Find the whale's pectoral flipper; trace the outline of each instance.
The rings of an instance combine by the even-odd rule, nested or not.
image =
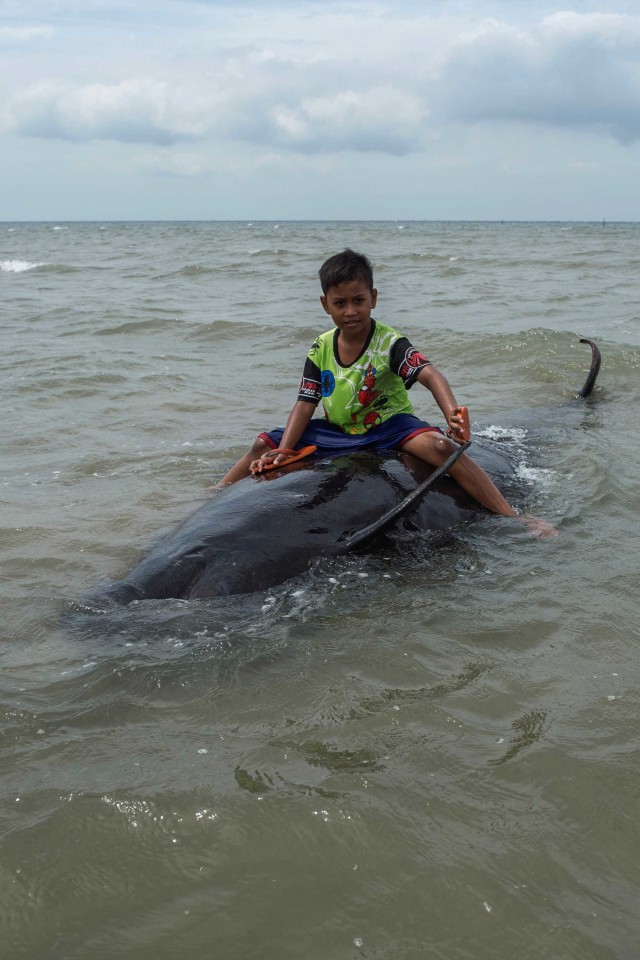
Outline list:
[[[467,441],[456,449],[444,463],[399,502],[372,523],[350,535],[342,544],[342,552],[347,552],[366,543],[387,529],[401,516],[417,503],[426,493],[453,465],[464,451],[471,445],[471,441]]]

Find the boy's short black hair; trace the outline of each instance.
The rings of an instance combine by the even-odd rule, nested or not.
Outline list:
[[[322,265],[319,271],[319,275],[322,291],[325,295],[330,288],[357,280],[361,281],[366,284],[369,290],[373,290],[373,271],[370,261],[365,255],[357,253],[347,247],[345,250],[327,259]]]

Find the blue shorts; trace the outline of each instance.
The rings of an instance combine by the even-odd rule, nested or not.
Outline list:
[[[327,455],[365,449],[388,450],[400,447],[409,440],[421,433],[432,431],[443,433],[440,429],[412,415],[400,413],[393,416],[379,425],[372,428],[363,434],[349,434],[325,419],[312,419],[296,446],[299,449],[310,444],[316,445],[318,454]],[[279,447],[284,433],[282,427],[271,431],[259,434],[259,438],[264,440],[273,450]]]

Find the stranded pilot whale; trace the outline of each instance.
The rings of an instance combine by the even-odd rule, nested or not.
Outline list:
[[[305,571],[317,557],[341,555],[370,542],[392,523],[400,532],[414,530],[447,530],[489,512],[462,491],[450,477],[402,451],[366,452],[303,460],[258,477],[249,477],[226,488],[188,517],[179,527],[162,538],[125,577],[107,585],[99,592],[100,600],[123,604],[148,599],[199,599],[265,590]],[[517,498],[523,491],[517,487],[513,463],[498,445],[476,440],[469,451],[502,490]],[[594,341],[583,339],[592,349],[591,369],[578,397],[584,398],[592,392],[600,367],[600,352]]]

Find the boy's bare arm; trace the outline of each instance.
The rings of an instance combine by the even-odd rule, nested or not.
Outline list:
[[[287,420],[280,447],[292,449],[297,444],[309,423],[315,411],[316,407],[314,403],[298,400],[292,408]]]
[[[449,428],[456,434],[463,424],[462,417],[456,412],[459,406],[448,382],[444,375],[439,372],[433,364],[423,368],[418,375],[418,381],[431,392],[446,420]]]

